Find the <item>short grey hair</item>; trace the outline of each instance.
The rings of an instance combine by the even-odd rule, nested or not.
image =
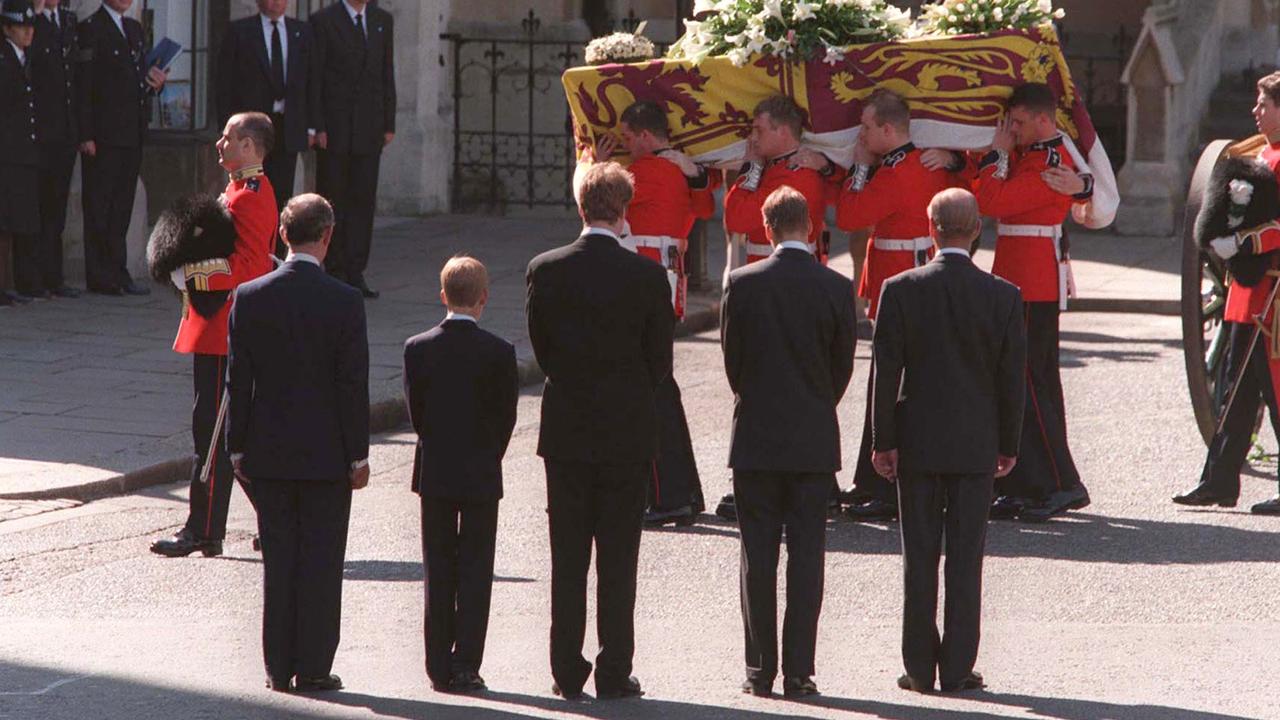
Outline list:
[[[325,230],[335,225],[335,216],[331,205],[324,197],[313,193],[306,193],[294,197],[288,201],[280,217],[281,230],[285,240],[291,247],[306,245],[318,242],[322,239]]]

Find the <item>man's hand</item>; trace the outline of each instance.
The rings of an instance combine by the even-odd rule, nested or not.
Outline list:
[[[147,85],[156,91],[160,90],[166,82],[168,75],[168,71],[162,70],[158,67],[153,66],[148,70],[145,81]]]
[[[323,131],[317,131],[311,139],[311,146],[316,149],[327,150],[327,132]]]
[[[1239,253],[1239,245],[1234,235],[1229,235],[1210,240],[1209,244],[1212,251],[1224,260],[1229,259]]]
[[[890,482],[895,482],[898,478],[898,451],[895,449],[886,451],[873,451],[872,456],[872,460],[873,466],[876,472]]]
[[[242,469],[243,459],[244,458],[241,456],[231,458],[231,462],[234,474],[238,479],[247,484],[251,484],[251,480],[245,475]]]
[[[384,135],[384,146],[389,145],[394,138],[395,134],[394,132],[385,132]]]
[[[1016,145],[1016,138],[1011,128],[1011,123],[1010,118],[1006,115],[997,126],[993,140],[992,149],[997,150],[1001,150],[1007,153],[1011,153],[1014,149]]]
[[[370,466],[366,463],[364,466],[350,471],[349,476],[350,483],[353,490],[361,489],[367,486],[370,478]]]
[[[671,149],[661,152],[660,157],[676,164],[684,175],[689,178],[696,178],[702,173],[702,169],[686,154],[677,150]]]
[[[79,148],[81,153],[89,157],[96,157],[96,144],[94,141],[90,140],[80,143]]]
[[[959,162],[958,154],[950,150],[939,148],[930,148],[922,151],[921,156],[921,162],[924,167],[930,171],[945,170]]]
[[[1010,474],[1016,465],[1017,457],[998,455],[996,469],[994,477],[998,478],[1002,478]]]
[[[792,156],[787,166],[791,169],[808,169],[820,171],[826,168],[830,163],[829,159],[823,154],[807,148],[800,148]]]
[[[862,140],[862,136],[860,134],[859,141],[854,144],[852,156],[854,165],[873,165],[878,160],[877,156],[866,147]]]
[[[594,147],[588,149],[588,161],[594,163],[602,163],[610,160],[618,145],[619,141],[617,136],[610,134],[606,134],[597,138]]]
[[[1040,174],[1051,189],[1060,194],[1073,196],[1084,192],[1086,185],[1084,179],[1071,169],[1060,167],[1048,168]]]

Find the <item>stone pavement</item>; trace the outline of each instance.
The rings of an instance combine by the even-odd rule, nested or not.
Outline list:
[[[96,296],[36,303],[25,308],[0,310],[0,500],[67,498],[81,500],[186,478],[190,462],[190,359],[170,351],[177,324],[178,303],[174,293],[160,287],[148,298],[107,298]],[[574,236],[579,223],[568,216],[532,218],[448,216],[378,219],[370,279],[383,296],[367,304],[371,358],[370,391],[376,430],[390,429],[402,422],[400,363],[403,339],[436,324],[444,313],[437,300],[438,270],[448,256],[466,250],[489,266],[492,291],[482,325],[515,343],[525,383],[539,378],[524,327],[524,271],[529,258]],[[1095,301],[1110,306],[1090,309],[1166,312],[1177,297],[1179,244],[1164,238],[1117,238],[1108,234],[1082,233],[1072,236],[1082,305]],[[699,331],[715,323],[718,295],[713,292],[692,298],[686,331]],[[724,262],[723,237],[712,231],[709,275],[717,285]],[[837,239],[832,266],[849,275],[853,269],[843,239]],[[977,261],[989,267],[990,251],[983,251]]]

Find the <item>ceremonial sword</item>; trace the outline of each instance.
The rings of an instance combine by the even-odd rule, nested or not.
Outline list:
[[[225,419],[229,402],[229,392],[224,390],[219,407],[205,461],[198,477],[198,482],[207,487],[215,466],[218,445]]]

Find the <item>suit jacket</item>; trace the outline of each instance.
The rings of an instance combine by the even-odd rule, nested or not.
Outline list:
[[[900,467],[923,473],[979,474],[993,472],[997,455],[1017,456],[1024,408],[1026,343],[1021,293],[1012,284],[977,268],[967,256],[942,254],[926,265],[900,274],[884,283],[874,338],[875,376],[873,419],[874,447],[878,450],[898,449]]]
[[[347,479],[352,462],[368,457],[369,431],[368,347],[364,306],[360,292],[326,275],[322,268],[297,258],[268,274],[237,287],[230,316],[227,388],[229,401],[225,425],[229,453],[244,453],[243,468],[250,478],[332,481]]]
[[[234,113],[254,111],[271,115],[276,93],[271,75],[270,50],[264,36],[261,15],[256,14],[231,23],[218,55],[216,101],[222,126]],[[283,134],[285,147],[278,149],[290,153],[305,152],[308,148],[308,128],[315,128],[310,116],[309,77],[312,61],[314,39],[311,27],[301,20],[285,17],[280,31],[286,36],[284,97],[285,105]]]
[[[343,3],[337,2],[311,15],[310,19],[316,43],[310,93],[314,108],[312,115],[315,130],[328,134],[328,151],[341,154],[371,154],[380,152],[384,144],[384,133],[395,131],[396,97],[394,70],[394,29],[392,15],[373,5],[366,6],[365,15],[367,42],[362,40]]]
[[[39,157],[36,142],[35,112],[32,107],[34,95],[29,75],[30,64],[25,70],[11,44],[0,36],[0,165],[24,165],[34,167],[38,165]],[[5,204],[20,204],[17,197],[4,197]]]
[[[71,145],[79,143],[78,120],[78,100],[74,68],[79,55],[76,14],[60,7],[56,10],[58,21],[56,26],[41,13],[37,13],[34,38],[30,53],[37,122],[37,136],[40,143]]]
[[[147,50],[141,23],[131,18],[123,18],[124,36],[104,8],[101,7],[78,25],[79,61],[77,68],[80,97],[78,127],[81,142],[92,141],[99,145],[118,147],[140,147],[150,118],[150,101],[152,94],[145,82],[144,62]]]
[[[460,501],[496,501],[502,497],[502,461],[515,425],[519,383],[514,347],[508,342],[484,330],[469,320],[453,319],[405,341],[404,372],[405,397],[411,422],[419,438],[415,455],[412,489],[422,495]]]
[[[810,253],[797,249],[777,249],[771,256],[730,273],[721,306],[721,336],[726,372],[736,399],[728,465],[736,470],[807,473],[832,473],[840,469],[841,459],[837,405],[846,390],[852,374],[856,336],[853,288],[849,279],[817,262]]]
[[[671,375],[674,317],[665,268],[624,248],[611,236],[587,232],[570,244],[536,256],[527,269],[527,319],[531,342],[538,362],[546,376],[542,406],[538,455],[556,461],[607,463],[649,462],[657,456],[658,418],[654,388]]]

